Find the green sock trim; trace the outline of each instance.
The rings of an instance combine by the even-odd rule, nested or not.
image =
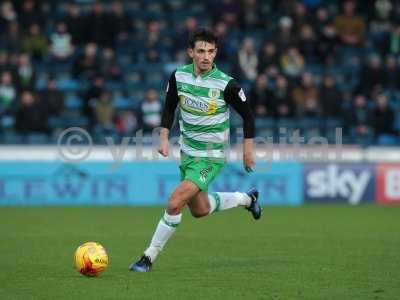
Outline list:
[[[176,228],[181,223],[174,223],[167,221],[163,216],[161,220],[168,226]]]
[[[221,199],[219,195],[215,192],[213,192],[212,195],[214,197],[216,204],[215,210],[214,210],[215,212],[219,211],[220,206],[221,202]]]

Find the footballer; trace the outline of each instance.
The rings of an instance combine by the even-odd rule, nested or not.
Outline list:
[[[200,28],[195,31],[189,39],[188,53],[193,63],[177,68],[170,76],[167,88],[165,104],[162,117],[159,153],[164,156],[169,156],[169,132],[174,120],[176,107],[179,106],[179,119],[181,154],[180,161],[180,167],[181,182],[173,192],[168,201],[164,214],[158,224],[148,247],[138,261],[130,265],[129,270],[137,272],[149,272],[156,259],[181,222],[183,208],[187,205],[192,215],[197,218],[206,216],[216,212],[241,206],[246,208],[251,214],[254,219],[260,219],[262,210],[258,201],[258,192],[254,187],[245,193],[239,192],[208,192],[208,186],[220,172],[226,162],[226,153],[229,134],[229,105],[241,115],[243,122],[244,139],[243,148],[243,163],[246,171],[250,172],[254,166],[253,151],[253,140],[255,133],[254,117],[243,90],[239,85],[236,80],[219,70],[214,63],[218,48],[217,36],[208,29]]]

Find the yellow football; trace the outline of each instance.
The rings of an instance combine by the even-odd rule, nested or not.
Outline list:
[[[75,266],[78,272],[86,276],[91,276],[89,277],[97,276],[104,271],[107,267],[109,262],[107,253],[104,247],[100,244],[96,242],[86,242],[78,247],[75,252]]]

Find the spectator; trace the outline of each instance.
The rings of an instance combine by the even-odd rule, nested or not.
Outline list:
[[[286,16],[284,16],[280,18],[278,31],[276,36],[274,39],[277,44],[278,48],[278,52],[281,53],[285,51],[296,43],[295,35],[293,33],[293,21],[290,17]]]
[[[281,57],[281,67],[284,73],[289,76],[292,77],[297,77],[302,73],[305,63],[305,62],[304,58],[296,47],[291,47],[286,51],[285,51]]]
[[[244,0],[243,5],[241,11],[241,28],[246,28],[246,30],[253,30],[259,28],[261,28],[263,24],[261,17],[259,6],[259,3],[255,0]],[[266,23],[264,26],[267,25]]]
[[[159,127],[161,123],[161,119],[162,107],[161,103],[158,97],[158,93],[155,90],[151,89],[147,91],[145,100],[141,103],[141,111],[143,122],[143,128],[144,132],[151,132],[155,128]]]
[[[147,35],[145,39],[145,47],[146,53],[145,57],[148,62],[160,62],[161,60],[161,53],[164,49],[163,44],[163,38],[161,34],[161,27],[160,22],[156,21],[152,21],[148,23],[147,31]]]
[[[87,31],[89,35],[89,40],[101,46],[113,46],[114,37],[112,36],[113,30],[113,24],[110,24],[109,19],[105,13],[104,6],[101,2],[95,1],[91,7],[91,11],[87,19],[86,27],[87,26]]]
[[[295,28],[297,32],[297,35],[301,34],[301,31],[304,25],[308,24],[308,14],[306,5],[301,1],[296,1],[294,5],[292,20],[293,19],[294,28]]]
[[[1,4],[0,11],[0,32],[5,32],[8,28],[11,23],[17,21],[17,15],[14,9],[13,5],[11,1],[5,1]]]
[[[29,34],[23,38],[22,44],[22,48],[23,50],[31,55],[33,59],[40,61],[41,61],[48,51],[48,42],[46,38],[41,34],[41,29],[39,25],[40,24],[34,23],[30,25],[29,30]]]
[[[394,55],[399,55],[400,53],[400,23],[395,25],[394,25],[391,30],[384,43],[384,49],[385,53],[391,54]]]
[[[0,113],[2,113],[6,112],[11,109],[15,102],[17,94],[17,90],[14,84],[13,85],[12,75],[10,71],[4,71],[1,73],[0,90]]]
[[[114,108],[113,106],[111,94],[108,92],[102,92],[100,96],[97,100],[94,100],[94,105],[93,103],[95,113],[96,121],[97,124],[100,125],[100,128],[107,129],[113,129],[114,125]]]
[[[11,65],[10,65],[8,52],[0,50],[0,73],[2,73],[4,71],[10,71],[11,69]]]
[[[279,68],[279,53],[278,55],[276,44],[272,41],[266,41],[264,45],[261,52],[260,52],[258,60],[258,73],[260,74],[266,72],[267,69],[271,67],[278,68]]]
[[[288,81],[286,77],[282,75],[278,75],[276,79],[276,86],[271,92],[272,96],[271,101],[271,109],[275,118],[279,119],[284,118],[289,118],[293,117],[294,111],[294,107],[291,93],[291,89],[289,86]]]
[[[335,18],[335,27],[336,31],[344,45],[354,46],[358,46],[362,44],[364,40],[365,28],[366,26],[364,20],[359,16],[355,15],[356,3],[352,0],[346,0],[343,4],[343,14],[339,15]]]
[[[254,40],[250,38],[245,38],[241,47],[238,52],[237,63],[239,77],[243,80],[251,82],[255,80],[257,76],[258,57],[255,51]]]
[[[72,56],[74,51],[74,47],[72,44],[72,38],[70,34],[67,30],[66,24],[63,22],[58,22],[56,25],[56,31],[51,36],[51,52],[54,57],[57,61],[63,62],[67,60]]]
[[[374,132],[378,143],[383,143],[389,139],[395,139],[396,132],[394,128],[395,114],[393,110],[389,105],[386,96],[383,94],[378,94],[375,99],[376,104],[375,108],[373,112],[374,119],[374,123],[373,125],[375,132]]]
[[[299,50],[305,59],[307,63],[311,63],[319,61],[319,55],[317,51],[317,46],[318,44],[315,33],[310,24],[304,23],[300,30],[298,45]]]
[[[25,134],[36,132],[49,134],[48,121],[49,116],[47,113],[47,108],[42,104],[40,100],[33,92],[29,91],[22,91],[20,98],[20,104],[16,112],[15,125],[16,130],[20,133]]]
[[[92,128],[96,121],[95,115],[93,109],[95,105],[95,104],[100,98],[102,94],[104,94],[105,90],[104,85],[104,78],[101,76],[97,75],[92,78],[91,84],[89,88],[86,92],[83,98],[84,102],[82,108],[82,114],[88,119],[89,123],[89,128]]]
[[[3,46],[6,51],[10,53],[16,53],[20,52],[21,48],[21,41],[20,28],[18,23],[16,22],[12,22],[8,24],[7,32],[2,33],[1,40]]]
[[[233,40],[234,40],[232,37],[230,31],[225,22],[220,21],[215,25],[215,29],[214,29],[218,38],[218,61],[221,63],[229,63],[231,60],[232,56],[236,54],[236,45],[235,47]]]
[[[363,66],[360,75],[360,80],[359,85],[357,91],[360,93],[370,96],[374,89],[379,88],[383,86],[384,75],[384,71],[382,65],[381,59],[378,54],[373,54],[367,59],[367,64]]]
[[[56,116],[60,115],[64,108],[64,94],[58,89],[57,82],[54,78],[50,78],[47,83],[47,85],[46,89],[41,92],[40,95],[43,104],[47,109],[48,113],[52,116]]]
[[[31,90],[35,87],[36,79],[36,72],[32,62],[28,54],[24,53],[23,53],[19,55],[17,65],[15,71],[15,78],[17,87],[19,91],[28,89]]]
[[[115,54],[113,49],[109,47],[105,47],[102,52],[102,56],[100,62],[101,63],[100,67],[102,76],[107,80],[112,80],[117,81],[122,79],[122,71],[115,57]]]
[[[25,31],[29,28],[34,24],[38,24],[38,26],[42,25],[43,19],[41,14],[37,2],[35,5],[35,1],[31,0],[23,0],[22,5],[18,11],[18,21],[20,24],[23,31]],[[17,3],[20,1],[14,1]]]
[[[110,28],[111,32],[110,34],[112,38],[112,45],[115,46],[117,42],[124,41],[128,39],[130,33],[132,33],[134,29],[132,20],[126,13],[123,4],[119,1],[114,1],[111,5],[111,14],[109,17],[109,24],[113,24]]]
[[[353,140],[357,143],[361,145],[366,146],[372,143],[373,139],[373,123],[371,111],[368,107],[366,97],[361,94],[357,94],[354,99],[352,107],[347,119],[347,124],[350,124],[351,128],[351,133]]]
[[[131,136],[133,136],[135,132],[138,128],[138,119],[135,112],[131,110],[127,110],[125,111],[124,111],[117,117],[116,126],[117,129],[120,134],[126,136],[126,135]]]
[[[268,79],[266,75],[262,74],[258,76],[256,81],[253,87],[250,92],[250,98],[253,105],[256,116],[262,116],[271,115],[270,109],[271,110],[272,108],[271,104],[270,106],[268,102],[269,101],[271,101],[268,89]]]
[[[215,19],[217,19],[221,20],[226,23],[228,27],[234,28],[238,28],[240,23],[240,20],[239,20],[242,10],[241,4],[237,1],[231,0],[222,0],[222,3],[218,3],[218,8],[215,9],[215,12],[218,12],[218,16],[214,16]]]
[[[383,77],[382,82],[385,89],[392,90],[400,89],[400,71],[395,57],[391,55],[390,55],[386,58],[386,62],[385,67],[383,73]]]
[[[180,31],[180,32],[175,38],[175,42],[173,47],[175,51],[181,51],[182,49],[186,49],[189,39],[190,34],[198,27],[198,24],[196,18],[192,17],[187,17],[184,21],[183,27]]]
[[[302,75],[301,82],[300,86],[296,87],[293,91],[293,98],[295,105],[296,115],[301,117],[304,116],[317,116],[320,112],[320,101],[319,92],[315,85],[314,78],[311,73],[306,72]]]
[[[369,23],[369,31],[370,35],[375,47],[379,50],[381,55],[385,55],[385,40],[390,34],[392,28],[392,24],[390,19],[390,15],[393,7],[389,0],[377,0],[375,3],[375,7],[372,19]]]
[[[72,44],[77,45],[81,45],[88,41],[88,27],[87,25],[88,19],[83,16],[79,5],[72,3],[68,5],[68,14],[66,20],[66,25],[68,29],[72,36]]]
[[[329,64],[332,64],[337,51],[337,39],[336,30],[334,24],[331,20],[328,10],[324,6],[317,9],[316,15],[316,19],[313,23],[313,27],[314,27],[317,33],[318,39],[318,53],[320,54],[321,62]]]
[[[88,43],[85,47],[84,52],[76,61],[73,68],[73,74],[75,78],[81,77],[86,78],[90,78],[97,74],[99,71],[99,67],[97,57],[98,46],[94,43]]]
[[[336,82],[335,78],[331,75],[326,75],[323,79],[323,83],[320,92],[322,115],[329,118],[340,118],[342,113],[342,95],[338,90],[336,86]]]

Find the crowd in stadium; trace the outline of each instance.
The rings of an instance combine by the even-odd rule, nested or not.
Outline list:
[[[235,76],[244,88],[256,116],[258,135],[276,134],[279,127],[302,129],[307,138],[316,135],[328,136],[333,143],[334,128],[343,127],[344,143],[392,145],[400,144],[400,5],[399,1],[381,0],[352,1],[294,0],[259,1],[255,0],[161,1],[42,1],[25,0],[21,1],[2,1],[0,5],[0,143],[53,143],[62,129],[72,125],[86,127],[100,144],[106,135],[121,136],[133,135],[139,128],[149,132],[160,125],[163,97],[168,76],[178,66],[187,62],[186,48],[189,33],[199,26],[208,26],[214,29],[220,40],[216,65],[222,70]],[[231,123],[240,124],[234,117]]]

